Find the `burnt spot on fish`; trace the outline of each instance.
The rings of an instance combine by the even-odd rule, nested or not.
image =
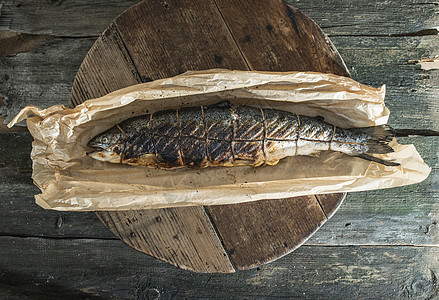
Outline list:
[[[265,126],[266,134],[266,139],[281,140],[297,140],[298,136],[298,131],[299,123],[297,115],[285,111],[281,111],[273,109],[263,109]]]
[[[199,168],[205,159],[206,157],[206,144],[205,140],[202,140],[194,138],[187,137],[183,137],[181,140],[181,149],[184,159],[186,166],[194,168]]]
[[[234,134],[235,140],[251,140],[255,141],[264,139],[264,122],[261,110],[258,108],[247,106],[239,106],[236,110],[237,119],[236,119],[234,128],[236,133]]]
[[[205,138],[205,130],[204,126],[203,115],[201,107],[194,107],[192,108],[183,108],[178,111],[178,117],[180,132],[182,137],[188,137]]]
[[[125,149],[123,153],[123,157],[127,159],[136,158],[140,157],[146,154],[155,154],[155,149],[152,137],[148,132],[141,132],[141,133],[131,137],[127,141],[125,145]]]
[[[154,139],[155,149],[158,157],[159,155],[165,163],[172,167],[182,165],[182,161],[179,149],[179,138],[173,138],[162,136],[154,135]]]
[[[242,142],[236,141],[238,142],[233,142],[233,149],[234,157],[236,161],[241,160],[245,160],[254,161],[263,159],[264,154],[263,149],[263,143],[262,141],[250,142]]]
[[[219,165],[223,164],[227,162],[233,161],[233,154],[232,149],[231,142],[227,141],[213,140],[208,140],[207,143],[207,148],[208,160],[211,165]]]
[[[279,144],[280,145],[278,141],[274,141],[269,140],[265,141],[265,151],[267,155],[271,155],[271,154],[276,152],[279,148]]]
[[[124,149],[124,145],[122,144],[116,144],[113,148],[113,150],[116,154],[121,155],[121,153],[122,153]]]
[[[179,137],[179,132],[177,120],[177,110],[166,110],[164,111],[157,112],[152,115],[151,122],[151,129],[154,134],[163,136],[174,137]]]
[[[210,106],[211,107],[204,107],[204,118],[206,125],[207,138],[225,141],[233,141],[233,126],[234,118],[231,111],[228,109],[219,108]]]

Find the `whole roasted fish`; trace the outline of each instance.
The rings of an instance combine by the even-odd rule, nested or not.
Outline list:
[[[96,136],[87,145],[95,150],[87,154],[93,158],[102,161],[164,169],[172,169],[184,167],[201,168],[210,166],[275,165],[284,157],[299,155],[316,155],[322,151],[336,151],[391,166],[400,165],[394,162],[381,160],[368,154],[382,154],[394,151],[388,144],[396,136],[407,136],[412,134],[437,135],[430,131],[396,130],[386,125],[362,128],[341,128],[325,122],[320,118],[304,116],[280,110],[241,106],[233,107],[230,102],[224,101],[215,105],[184,108],[177,110],[167,110],[131,118]]]

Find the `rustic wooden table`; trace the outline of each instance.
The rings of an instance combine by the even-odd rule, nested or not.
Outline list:
[[[6,129],[3,125],[0,133],[0,298],[11,299],[42,298],[138,298],[142,299],[195,298],[318,298],[433,299],[438,297],[438,206],[438,138],[400,139],[406,143],[414,143],[428,164],[433,168],[430,177],[421,184],[395,189],[349,194],[339,211],[306,243],[292,254],[256,269],[228,274],[199,274],[181,270],[132,249],[118,239],[91,213],[64,213],[44,210],[33,204],[33,194],[39,192],[30,179],[31,165],[29,157],[31,138],[24,128]],[[392,113],[389,123],[397,128],[412,127],[438,129],[438,71],[415,64],[414,60],[438,55],[438,6],[433,3],[407,1],[371,1],[313,0],[289,2],[315,20],[330,37],[346,62],[353,79],[375,86],[387,84],[387,103]],[[94,3],[87,1],[13,1],[3,0],[0,14],[0,63],[0,106],[2,117],[8,120],[24,105],[35,104],[44,107],[61,103],[67,104],[75,75],[85,55],[98,36],[119,13],[138,1],[105,0]]]

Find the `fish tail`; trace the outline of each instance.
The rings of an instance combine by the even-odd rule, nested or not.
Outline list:
[[[394,152],[392,148],[389,145],[389,144],[395,136],[395,130],[391,127],[387,125],[380,125],[378,126],[367,127],[361,128],[352,128],[351,130],[359,134],[367,136],[367,139],[364,141],[367,146],[367,153],[380,154],[384,154]]]
[[[389,153],[395,151],[388,145],[394,137],[409,137],[432,136],[439,136],[439,132],[431,130],[427,130],[423,129],[420,130],[416,129],[394,129],[387,125],[376,126],[363,128],[356,128],[350,129],[358,133],[367,135],[368,139],[365,141],[367,145],[368,150],[366,151],[368,154],[364,153],[356,155],[356,156],[367,160],[372,161],[388,166],[398,166],[399,164],[394,162],[383,160],[370,155],[369,154],[384,154]]]
[[[363,141],[366,145],[365,153],[361,153],[355,156],[359,157],[366,160],[371,161],[387,166],[399,166],[400,164],[395,162],[384,160],[373,156],[368,154],[384,154],[394,152],[393,148],[389,144],[395,136],[395,130],[391,127],[387,125],[380,125],[376,126],[361,128],[356,128],[350,129],[353,131],[363,136],[368,137]]]

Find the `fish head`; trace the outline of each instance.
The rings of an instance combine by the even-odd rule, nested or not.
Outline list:
[[[87,145],[87,146],[91,148],[95,148],[97,150],[103,150],[111,148],[118,144],[122,144],[124,141],[125,137],[123,133],[116,127],[114,127],[98,135],[91,139]]]
[[[112,162],[116,163],[120,162],[123,147],[126,138],[124,134],[116,126],[96,136],[90,140],[87,146],[95,150],[87,153],[88,156],[101,161]]]

